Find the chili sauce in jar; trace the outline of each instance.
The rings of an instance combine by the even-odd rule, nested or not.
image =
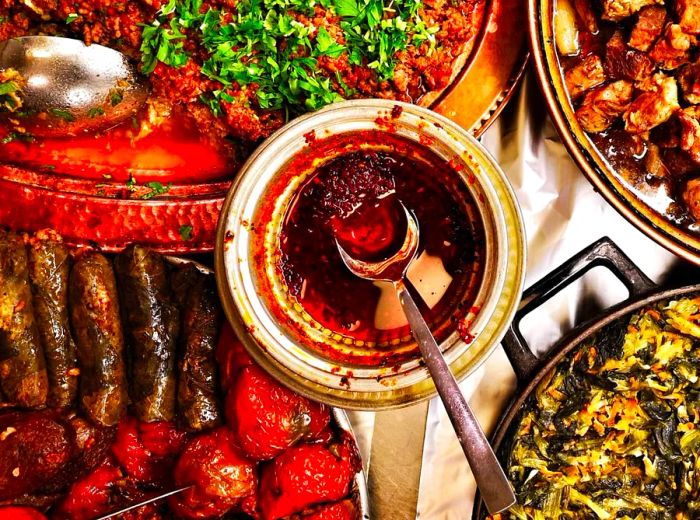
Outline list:
[[[405,239],[407,224],[404,207],[413,214],[418,223],[420,234],[417,256],[407,270],[407,284],[438,341],[457,328],[459,320],[471,306],[483,274],[483,232],[477,209],[469,190],[455,180],[454,166],[420,143],[390,133],[367,131],[344,137],[341,142],[331,138],[315,143],[316,158],[310,171],[308,160],[295,161],[289,167],[309,172],[289,202],[279,231],[277,266],[292,305],[302,308],[314,326],[359,346],[390,351],[393,346],[412,341],[410,331],[391,283],[366,280],[353,275],[343,262],[338,247],[339,242],[352,257],[369,262],[383,261],[399,250]]]

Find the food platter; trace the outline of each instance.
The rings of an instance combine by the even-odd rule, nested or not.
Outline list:
[[[700,263],[700,244],[694,219],[677,187],[671,191],[665,186],[668,179],[646,170],[646,161],[653,157],[644,137],[645,133],[628,122],[614,127],[616,132],[624,126],[640,133],[629,136],[623,132],[619,134],[640,147],[637,152],[623,151],[624,147],[606,142],[606,130],[600,134],[587,132],[576,117],[581,98],[572,104],[563,69],[568,57],[563,57],[557,49],[557,34],[555,30],[556,2],[547,0],[530,0],[528,4],[530,37],[534,64],[547,106],[557,129],[570,154],[594,187],[628,220],[643,232],[675,254],[695,263]],[[671,182],[676,182],[675,171],[681,172],[678,176],[683,184],[687,179],[684,172],[688,168],[692,180],[695,165],[682,153],[676,153],[666,166],[672,171]],[[678,113],[688,106],[678,85]],[[678,64],[662,65],[671,77],[678,72]],[[625,34],[629,33],[630,22],[637,19],[635,14],[623,19]],[[606,44],[597,42],[596,52],[605,60]],[[634,55],[627,59],[645,59],[646,56],[627,46],[627,50]],[[626,81],[619,82],[620,86],[628,86]],[[629,172],[639,170],[642,164],[641,174]],[[612,30],[606,29],[606,39]],[[584,39],[587,43],[590,37],[587,33]],[[638,95],[639,89],[635,87],[634,94]],[[668,125],[675,124],[672,118]],[[651,132],[660,132],[652,127]],[[666,129],[662,123],[660,129]]]
[[[563,397],[549,388],[554,374],[575,379],[579,373],[572,365],[572,359],[583,359],[585,365],[588,361],[585,354],[595,348],[612,350],[603,356],[612,367],[620,363],[638,367],[643,371],[646,364],[635,365],[637,359],[630,349],[641,349],[648,339],[661,345],[669,338],[684,341],[689,337],[670,328],[665,339],[658,332],[639,336],[636,346],[630,338],[654,320],[665,312],[673,314],[675,305],[686,305],[697,300],[698,285],[660,291],[609,238],[603,238],[579,253],[525,291],[522,305],[504,342],[504,347],[517,376],[518,390],[503,414],[491,441],[505,467],[517,465],[513,450],[519,442],[531,437],[522,431],[523,419],[532,408],[545,412],[546,406],[537,406],[536,401],[547,396]],[[520,323],[523,318],[596,266],[606,266],[630,291],[630,298],[606,310],[599,316],[580,324],[561,338],[542,359],[534,356],[520,330]],[[650,514],[659,508],[658,504],[643,501],[642,495],[606,490],[604,483],[593,498],[576,495],[576,499],[547,502],[531,500],[532,488],[525,490],[520,480],[517,487],[520,505],[528,507],[527,513],[521,510],[522,518],[531,518],[537,508],[558,507],[567,503],[574,507],[573,518],[586,518],[595,511],[604,518],[612,511],[636,509]],[[580,468],[586,465],[586,458],[596,453],[597,442],[579,440],[565,446],[580,454]],[[664,420],[650,410],[638,428],[642,432]],[[655,450],[658,437],[641,435],[639,447],[643,450]],[[687,500],[676,503],[669,502],[663,510],[694,516],[684,510]],[[629,434],[629,425],[620,417],[608,423],[621,428],[621,437]],[[647,396],[629,402],[623,413],[631,419],[633,411]],[[473,519],[484,519],[488,514],[481,505],[474,510]],[[683,352],[676,362],[692,358],[695,354],[690,350]],[[623,500],[612,506],[608,498],[626,496],[631,502]],[[626,396],[638,396],[640,387],[622,393]],[[641,473],[652,479],[655,473],[648,468]],[[598,476],[588,475],[594,482],[589,489],[596,489]],[[645,381],[636,374],[628,376],[630,381]],[[621,453],[625,457],[625,450],[614,448],[609,454]],[[596,437],[603,441],[606,437],[597,433],[587,438]],[[598,373],[592,369],[588,373],[594,380]],[[672,365],[667,359],[656,367]],[[658,356],[674,355],[651,350]],[[513,468],[512,476],[519,475],[518,468]],[[612,403],[611,395],[606,395],[606,402]],[[589,358],[592,366],[596,364],[595,358]],[[636,471],[631,463],[627,471]],[[608,385],[608,389],[617,390],[614,385]],[[531,459],[525,466],[537,463]],[[575,406],[571,409],[575,414],[579,407]],[[661,458],[665,456],[657,452],[656,457]],[[610,473],[611,482],[617,478]],[[530,475],[536,477],[537,471]]]
[[[291,514],[314,515],[319,503],[341,500],[331,508],[355,518],[368,517],[368,495],[354,435],[344,411],[300,400],[247,360],[241,344],[220,317],[211,269],[190,260],[164,256],[138,245],[110,259],[94,251],[76,251],[65,246],[57,234],[45,230],[31,237],[1,232],[2,256],[0,271],[3,282],[2,327],[25,345],[20,352],[10,351],[7,334],[3,331],[0,386],[2,393],[0,475],[0,517],[91,519],[159,494],[174,485],[188,487],[157,505],[145,505],[122,518],[220,517],[235,509],[253,516],[279,517]],[[282,487],[269,487],[270,507],[264,506],[262,467],[252,460],[268,460],[270,476],[304,471],[293,461],[313,460],[317,450],[316,475],[335,470],[342,488],[311,491],[312,485],[284,504],[278,500]],[[272,399],[257,411],[290,414],[287,427],[277,423],[276,415],[256,416],[254,400]],[[219,488],[213,495],[203,490],[218,478]],[[289,458],[284,468],[272,469],[286,452]],[[228,406],[232,422],[224,427],[224,411]],[[247,507],[240,502],[241,493],[251,493]],[[350,466],[332,469],[343,456]],[[234,387],[254,383],[254,387],[238,392]],[[300,450],[296,455],[283,449],[284,445]],[[322,455],[325,443],[334,451]],[[6,310],[14,304],[14,314],[8,317]],[[301,428],[289,436],[283,430]],[[210,457],[217,462],[205,469]],[[38,361],[45,350],[46,363]]]
[[[101,137],[41,141],[29,144],[18,140],[0,146],[0,186],[0,224],[33,230],[53,226],[71,242],[99,244],[105,251],[119,251],[133,238],[167,253],[210,252],[214,248],[216,219],[232,177],[237,172],[231,161],[200,141],[189,139],[177,131],[149,136],[135,149],[130,148],[124,136],[108,133]],[[486,0],[481,5],[481,26],[468,46],[470,50],[461,59],[449,86],[426,97],[422,102],[451,118],[478,135],[487,128],[510,97],[523,71],[527,55],[524,27],[518,21],[524,14],[524,5],[520,2]],[[110,215],[109,220],[99,215]]]

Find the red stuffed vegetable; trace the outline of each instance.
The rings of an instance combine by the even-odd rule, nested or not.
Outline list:
[[[273,520],[285,517],[302,511],[310,506],[321,503],[340,500],[348,494],[353,476],[359,471],[360,461],[353,441],[345,435],[342,441],[328,446],[321,444],[300,444],[289,449],[264,468],[262,473],[259,494],[259,509],[264,520]]]
[[[216,353],[216,359],[219,369],[221,386],[225,393],[233,384],[239,371],[244,368],[254,364],[253,360],[245,349],[242,343],[228,323],[225,323],[222,327]]]
[[[342,501],[330,504],[324,504],[307,513],[302,514],[301,519],[304,520],[357,520],[359,515],[356,507],[352,500],[347,499]]]
[[[0,520],[46,520],[47,518],[43,513],[31,507],[19,506],[5,506],[0,508]]]
[[[327,406],[306,399],[274,381],[269,375],[256,365],[247,365],[239,371],[227,395],[225,408],[227,421],[234,434],[238,445],[248,457],[257,460],[270,460],[300,440],[312,440],[320,437],[329,424],[330,412]]]
[[[121,471],[112,461],[106,460],[89,474],[75,482],[70,488],[68,493],[59,506],[53,517],[57,519],[86,520],[107,512],[114,507],[113,494],[118,481],[124,477]]]
[[[177,456],[182,451],[187,439],[187,434],[177,429],[172,422],[158,422],[150,423],[140,422],[136,418],[129,416],[122,419],[117,429],[116,440],[112,448],[112,453],[121,466],[130,477],[142,483],[165,484],[170,482]]]
[[[180,457],[175,470],[175,482],[177,486],[193,484],[193,487],[170,498],[169,503],[174,513],[180,517],[191,519],[215,518],[240,507],[243,501],[256,492],[258,481],[256,464],[246,458],[235,448],[231,432],[223,427],[195,437],[190,441]]]
[[[68,492],[51,516],[52,520],[91,520],[97,516],[109,513],[116,509],[122,508],[145,499],[147,495],[144,491],[137,487],[136,483],[126,477],[119,467],[111,459],[107,459],[90,473],[72,484]],[[161,506],[154,504],[149,504],[120,515],[120,520],[160,520],[162,516],[159,511]]]

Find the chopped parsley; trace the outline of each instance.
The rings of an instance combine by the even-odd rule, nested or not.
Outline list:
[[[200,73],[221,84],[221,88],[202,96],[201,100],[218,116],[223,113],[222,103],[234,103],[246,106],[252,94],[260,108],[298,113],[319,108],[354,94],[338,74],[325,75],[320,59],[338,59],[345,55],[351,65],[373,69],[380,81],[392,79],[398,59],[398,54],[410,45],[427,45],[426,52],[432,52],[436,45],[435,34],[440,27],[428,27],[419,15],[423,0],[239,0],[233,12],[203,7],[203,0],[170,0],[160,9],[153,23],[142,28],[142,72],[150,74],[159,62],[172,67],[183,67],[190,59],[184,44],[188,38],[195,38],[205,52]],[[341,18],[340,31],[331,34],[326,26],[315,27],[310,21],[314,18],[316,4]]]
[[[96,118],[97,117],[103,116],[105,113],[104,109],[101,107],[92,107],[88,112],[88,117],[92,119]]]
[[[29,142],[33,142],[34,138],[31,134],[27,133],[23,133],[11,131],[0,141],[1,144],[8,144],[15,141]]]
[[[136,179],[132,176],[134,175],[130,174],[129,178],[125,184],[128,190],[133,192],[136,188],[137,184]]]
[[[122,90],[120,89],[112,89],[109,94],[109,100],[111,104],[113,107],[118,105],[119,104],[123,101],[123,97],[124,95]]]
[[[77,20],[79,17],[79,15],[75,13],[71,13],[66,17],[65,22],[66,24],[70,24]]]
[[[172,183],[168,183],[167,185],[163,185],[162,183],[153,181],[155,182],[148,182],[144,185],[151,190],[140,197],[141,199],[148,200],[160,195],[167,193],[172,188]]]
[[[51,114],[67,122],[74,122],[76,119],[74,115],[69,111],[64,109],[58,108],[52,108],[48,110]]]
[[[192,238],[193,226],[188,224],[184,224],[186,225],[181,225],[179,229],[179,234],[182,240],[186,241],[191,239]]]
[[[24,81],[20,74],[14,69],[11,68],[0,71],[0,112],[15,112],[22,107],[22,89]]]

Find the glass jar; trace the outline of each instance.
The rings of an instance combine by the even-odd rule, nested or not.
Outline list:
[[[241,170],[224,203],[217,230],[216,271],[219,290],[227,317],[254,359],[281,382],[312,399],[347,408],[360,409],[379,409],[405,405],[434,396],[435,388],[410,335],[397,341],[396,347],[415,354],[397,362],[368,366],[322,355],[324,348],[349,351],[359,347],[348,337],[323,329],[287,297],[273,254],[286,211],[297,192],[311,172],[302,172],[290,178],[283,178],[286,165],[300,153],[307,153],[323,138],[367,131],[389,132],[427,147],[452,165],[453,180],[471,194],[482,229],[484,264],[471,302],[460,321],[468,324],[469,336],[459,333],[456,326],[446,332],[440,346],[457,380],[463,379],[488,357],[501,340],[519,303],[524,276],[525,244],[522,220],[512,189],[496,162],[471,135],[451,121],[429,110],[413,105],[385,100],[355,100],[332,105],[318,112],[295,119],[268,139],[255,151]]]

